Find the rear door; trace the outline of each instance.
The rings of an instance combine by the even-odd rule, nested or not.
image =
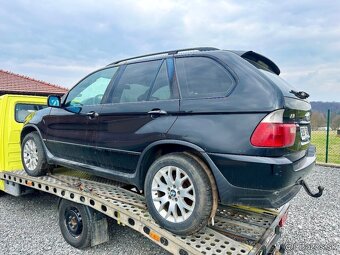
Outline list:
[[[80,82],[69,92],[62,108],[52,108],[50,115],[44,117],[44,121],[47,127],[46,131],[47,135],[46,144],[51,153],[58,158],[70,160],[81,163],[92,164],[91,156],[94,152],[94,147],[91,147],[90,142],[93,138],[93,131],[98,120],[97,113],[100,111],[102,98],[112,78],[119,67],[112,67],[103,69],[89,75]]]
[[[128,64],[122,73],[121,77],[117,80],[114,88],[109,95],[99,114],[99,126],[95,140],[97,148],[98,164],[103,168],[110,169],[113,174],[120,175],[127,173],[133,173],[136,168],[138,160],[143,149],[151,143],[158,140],[164,139],[165,134],[170,128],[176,119],[179,108],[179,100],[177,87],[173,81],[173,61],[171,58],[166,60],[156,60],[152,61]]]

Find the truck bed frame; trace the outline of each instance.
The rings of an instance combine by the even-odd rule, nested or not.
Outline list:
[[[60,168],[42,177],[30,177],[22,170],[11,172],[0,172],[0,179],[5,181],[5,192],[17,196],[37,190],[55,195],[63,199],[69,200],[92,208],[108,217],[115,219],[118,223],[136,230],[166,250],[174,254],[184,255],[193,254],[225,254],[229,255],[258,254],[284,254],[284,247],[276,245],[281,234],[281,226],[287,215],[289,203],[277,210],[238,206],[219,206],[213,224],[193,235],[184,237],[173,234],[157,225],[148,212],[144,197],[136,191],[126,189],[123,184],[87,174],[82,172]],[[107,224],[100,222],[93,234],[92,246],[108,241]]]

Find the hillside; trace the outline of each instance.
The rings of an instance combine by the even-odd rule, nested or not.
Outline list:
[[[313,112],[317,112],[326,113],[329,108],[333,114],[334,113],[340,114],[340,102],[329,102],[313,101],[315,102],[310,102],[312,106],[312,110]]]

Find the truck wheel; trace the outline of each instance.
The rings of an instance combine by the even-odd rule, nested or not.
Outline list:
[[[179,235],[189,235],[198,231],[207,225],[209,217],[212,211],[213,199],[211,183],[206,173],[200,164],[193,158],[181,153],[170,153],[159,158],[152,164],[147,173],[144,187],[146,202],[151,215],[159,225],[172,232]]]
[[[31,132],[25,136],[22,143],[21,152],[22,162],[25,170],[28,175],[33,176],[40,176],[45,175],[47,171],[49,168],[46,158],[41,139],[37,132]]]
[[[83,205],[79,204],[63,199],[62,199],[59,205],[59,225],[63,236],[67,243],[74,247],[79,249],[83,249],[89,247],[91,243],[92,219],[92,215],[89,208]]]

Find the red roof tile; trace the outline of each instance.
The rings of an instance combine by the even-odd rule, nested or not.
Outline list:
[[[46,95],[51,94],[65,94],[67,91],[67,89],[60,86],[51,84],[46,82],[34,79],[26,76],[15,74],[11,72],[5,71],[0,69],[0,94],[7,93],[21,94],[19,93],[28,94]]]

